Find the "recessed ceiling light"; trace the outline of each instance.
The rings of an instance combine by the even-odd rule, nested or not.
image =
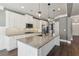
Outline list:
[[[62,8],[58,8],[58,11],[62,10],[60,9]]]
[[[22,9],[24,9],[24,6],[21,6]]]

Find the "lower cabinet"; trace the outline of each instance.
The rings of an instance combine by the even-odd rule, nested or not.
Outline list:
[[[40,56],[46,56],[51,50],[55,45],[60,46],[60,43],[59,36],[53,39],[45,45],[41,47],[38,51],[39,51],[38,54]]]
[[[0,50],[1,50],[5,49],[5,37],[2,35],[0,35]]]
[[[15,37],[6,37],[6,47],[7,51],[10,51],[17,48],[17,45]]]
[[[18,36],[14,36],[8,37],[7,35],[6,40],[6,47],[7,51],[10,51],[17,48],[17,40],[21,38],[24,38],[26,36],[24,35],[20,35]]]
[[[37,56],[38,54],[38,49],[31,46],[27,44],[21,43],[23,42],[18,41],[18,56]]]
[[[33,34],[27,34],[14,36],[6,36],[5,41],[5,46],[8,52],[9,51],[10,51],[17,48],[17,40],[22,38],[27,37],[38,35],[40,34],[35,33]]]

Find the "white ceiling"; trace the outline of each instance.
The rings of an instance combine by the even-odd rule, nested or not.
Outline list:
[[[40,3],[40,9],[42,13],[42,16],[39,18],[44,19],[48,19],[48,16],[50,15],[51,18],[55,17],[59,15],[67,14],[67,4],[65,3],[51,3],[50,7],[49,5],[48,7],[48,3]],[[25,14],[29,14],[34,16],[38,18],[37,12],[39,11],[39,3],[0,3],[1,6],[5,6],[3,7],[17,12],[19,12]],[[20,7],[22,6],[26,7],[23,9]],[[58,9],[59,8],[62,10],[58,11]],[[53,12],[53,10],[54,9],[57,11]],[[49,12],[49,15],[48,14]]]

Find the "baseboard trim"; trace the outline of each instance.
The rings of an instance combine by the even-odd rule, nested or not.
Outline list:
[[[71,41],[69,40],[60,39],[60,42],[64,42],[70,44],[71,44]]]

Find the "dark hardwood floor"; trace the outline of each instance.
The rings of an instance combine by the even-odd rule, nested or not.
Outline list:
[[[73,36],[73,39],[72,44],[62,43],[62,41],[59,47],[57,46],[49,52],[48,56],[79,56],[79,36]],[[0,56],[17,56],[17,49],[16,49],[14,50],[13,50],[9,52],[5,51],[7,50],[0,51]]]
[[[4,50],[0,51],[0,56],[17,56],[17,49],[14,49],[14,50],[7,52],[9,51]]]
[[[62,43],[61,41],[60,47],[57,47],[57,46],[53,49],[52,49],[48,55],[49,56],[79,56],[79,36],[73,36],[73,39],[72,44]]]

